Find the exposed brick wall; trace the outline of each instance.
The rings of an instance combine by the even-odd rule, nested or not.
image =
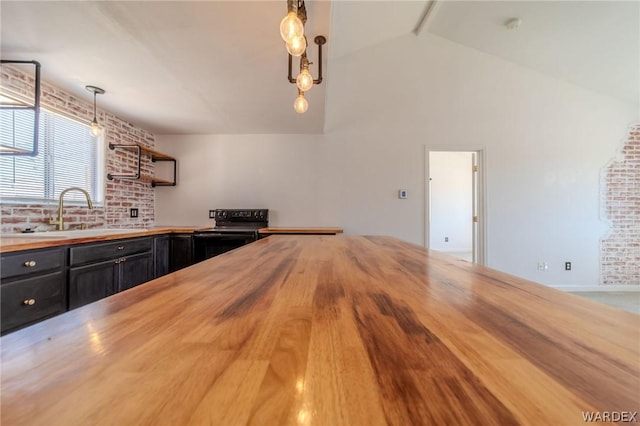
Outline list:
[[[604,214],[611,224],[610,233],[601,241],[601,283],[607,285],[640,285],[640,124],[632,127],[619,156],[607,165],[603,174],[602,191]]]
[[[125,228],[154,226],[154,214],[155,190],[149,184],[141,181],[123,180],[106,180],[104,205],[90,210],[85,207],[71,206],[65,207],[64,216],[69,229],[77,228],[84,222],[89,228],[96,227]],[[108,144],[138,144],[151,148],[155,145],[154,135],[106,111],[98,109],[98,121],[105,129],[106,173],[123,174],[133,174],[136,170],[135,166],[137,159],[129,150],[108,150]],[[57,204],[10,204],[2,202],[0,206],[0,232],[18,232],[28,227],[40,230],[53,230],[54,226],[49,224],[49,217],[57,217]],[[41,81],[41,105],[80,119],[89,123],[93,117],[93,95],[88,91],[86,99],[80,99],[46,82]],[[29,97],[33,95],[34,78],[25,70],[2,65],[1,85],[13,92]],[[141,165],[142,173],[153,175],[154,165],[148,157],[143,156]],[[132,206],[139,209],[139,218],[130,218],[129,210]],[[42,80],[46,80],[46,66],[42,65]]]

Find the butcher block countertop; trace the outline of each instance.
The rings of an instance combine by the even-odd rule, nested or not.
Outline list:
[[[42,248],[101,241],[148,236],[169,233],[187,233],[205,229],[212,229],[201,226],[186,226],[182,227],[168,226],[159,226],[143,229],[110,229],[106,228],[66,231],[35,232],[28,234],[4,234],[0,235],[0,253],[10,252]]]
[[[584,425],[583,416],[616,412],[629,416],[640,409],[640,316],[609,307],[489,269],[429,251],[391,237],[315,236],[272,236],[134,288],[2,337],[1,421],[3,425],[157,425],[384,425],[454,424],[485,425]]]
[[[324,234],[331,235],[340,234],[344,232],[342,228],[332,227],[269,227],[267,228],[262,228],[257,231],[261,234],[295,234],[300,235],[304,234],[315,235],[320,235]]]

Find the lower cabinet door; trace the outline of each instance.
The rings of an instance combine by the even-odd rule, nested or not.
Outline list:
[[[168,274],[169,272],[170,247],[169,236],[165,236],[154,237],[154,274],[153,278],[157,278],[164,275]]]
[[[120,269],[117,291],[123,291],[153,279],[153,256],[151,252],[150,252],[127,256],[119,265]]]
[[[73,309],[101,299],[114,293],[117,288],[117,281],[119,268],[119,263],[113,260],[102,262],[80,267],[71,268],[69,272],[69,309]]]
[[[178,270],[189,266],[193,264],[193,237],[190,233],[186,235],[172,235],[170,238],[170,253],[169,272],[174,272]]]
[[[1,314],[0,323],[2,333],[15,330],[22,327],[66,311],[65,290],[65,274],[59,271],[53,273],[32,278],[24,279],[0,285]]]

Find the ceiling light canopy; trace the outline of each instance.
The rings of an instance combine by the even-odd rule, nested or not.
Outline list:
[[[518,29],[521,25],[522,23],[522,19],[515,17],[514,18],[508,19],[504,24],[506,28],[510,30],[514,30]]]
[[[288,13],[282,20],[280,26],[280,32],[281,36],[285,42],[288,55],[288,78],[289,82],[297,85],[298,89],[298,96],[295,100],[294,105],[294,110],[299,113],[304,113],[308,108],[308,101],[304,98],[304,93],[312,88],[314,84],[319,84],[323,81],[322,72],[322,47],[326,42],[326,37],[319,35],[314,38],[314,42],[318,47],[318,71],[319,75],[317,79],[313,79],[309,71],[309,65],[312,64],[308,59],[307,54],[307,40],[304,26],[307,20],[307,14],[304,0],[287,0],[287,5]],[[293,57],[300,57],[299,73],[297,77],[293,79],[292,70]]]
[[[97,120],[96,99],[97,94],[104,94],[105,92],[104,90],[98,87],[89,85],[84,88],[94,94],[94,100],[93,111],[94,115],[91,124],[91,131],[92,135],[96,137],[102,134],[103,128],[99,124]]]

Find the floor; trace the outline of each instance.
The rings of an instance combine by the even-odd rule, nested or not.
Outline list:
[[[572,293],[592,300],[640,315],[640,291],[612,292],[596,291],[598,292],[570,292]],[[447,252],[446,254],[468,261],[472,261],[472,252]]]
[[[473,257],[473,253],[470,251],[466,252],[447,252],[445,253],[455,257],[458,258],[472,262]]]
[[[605,304],[624,310],[634,313],[640,314],[640,292],[626,291],[628,292],[571,292],[574,294]]]

